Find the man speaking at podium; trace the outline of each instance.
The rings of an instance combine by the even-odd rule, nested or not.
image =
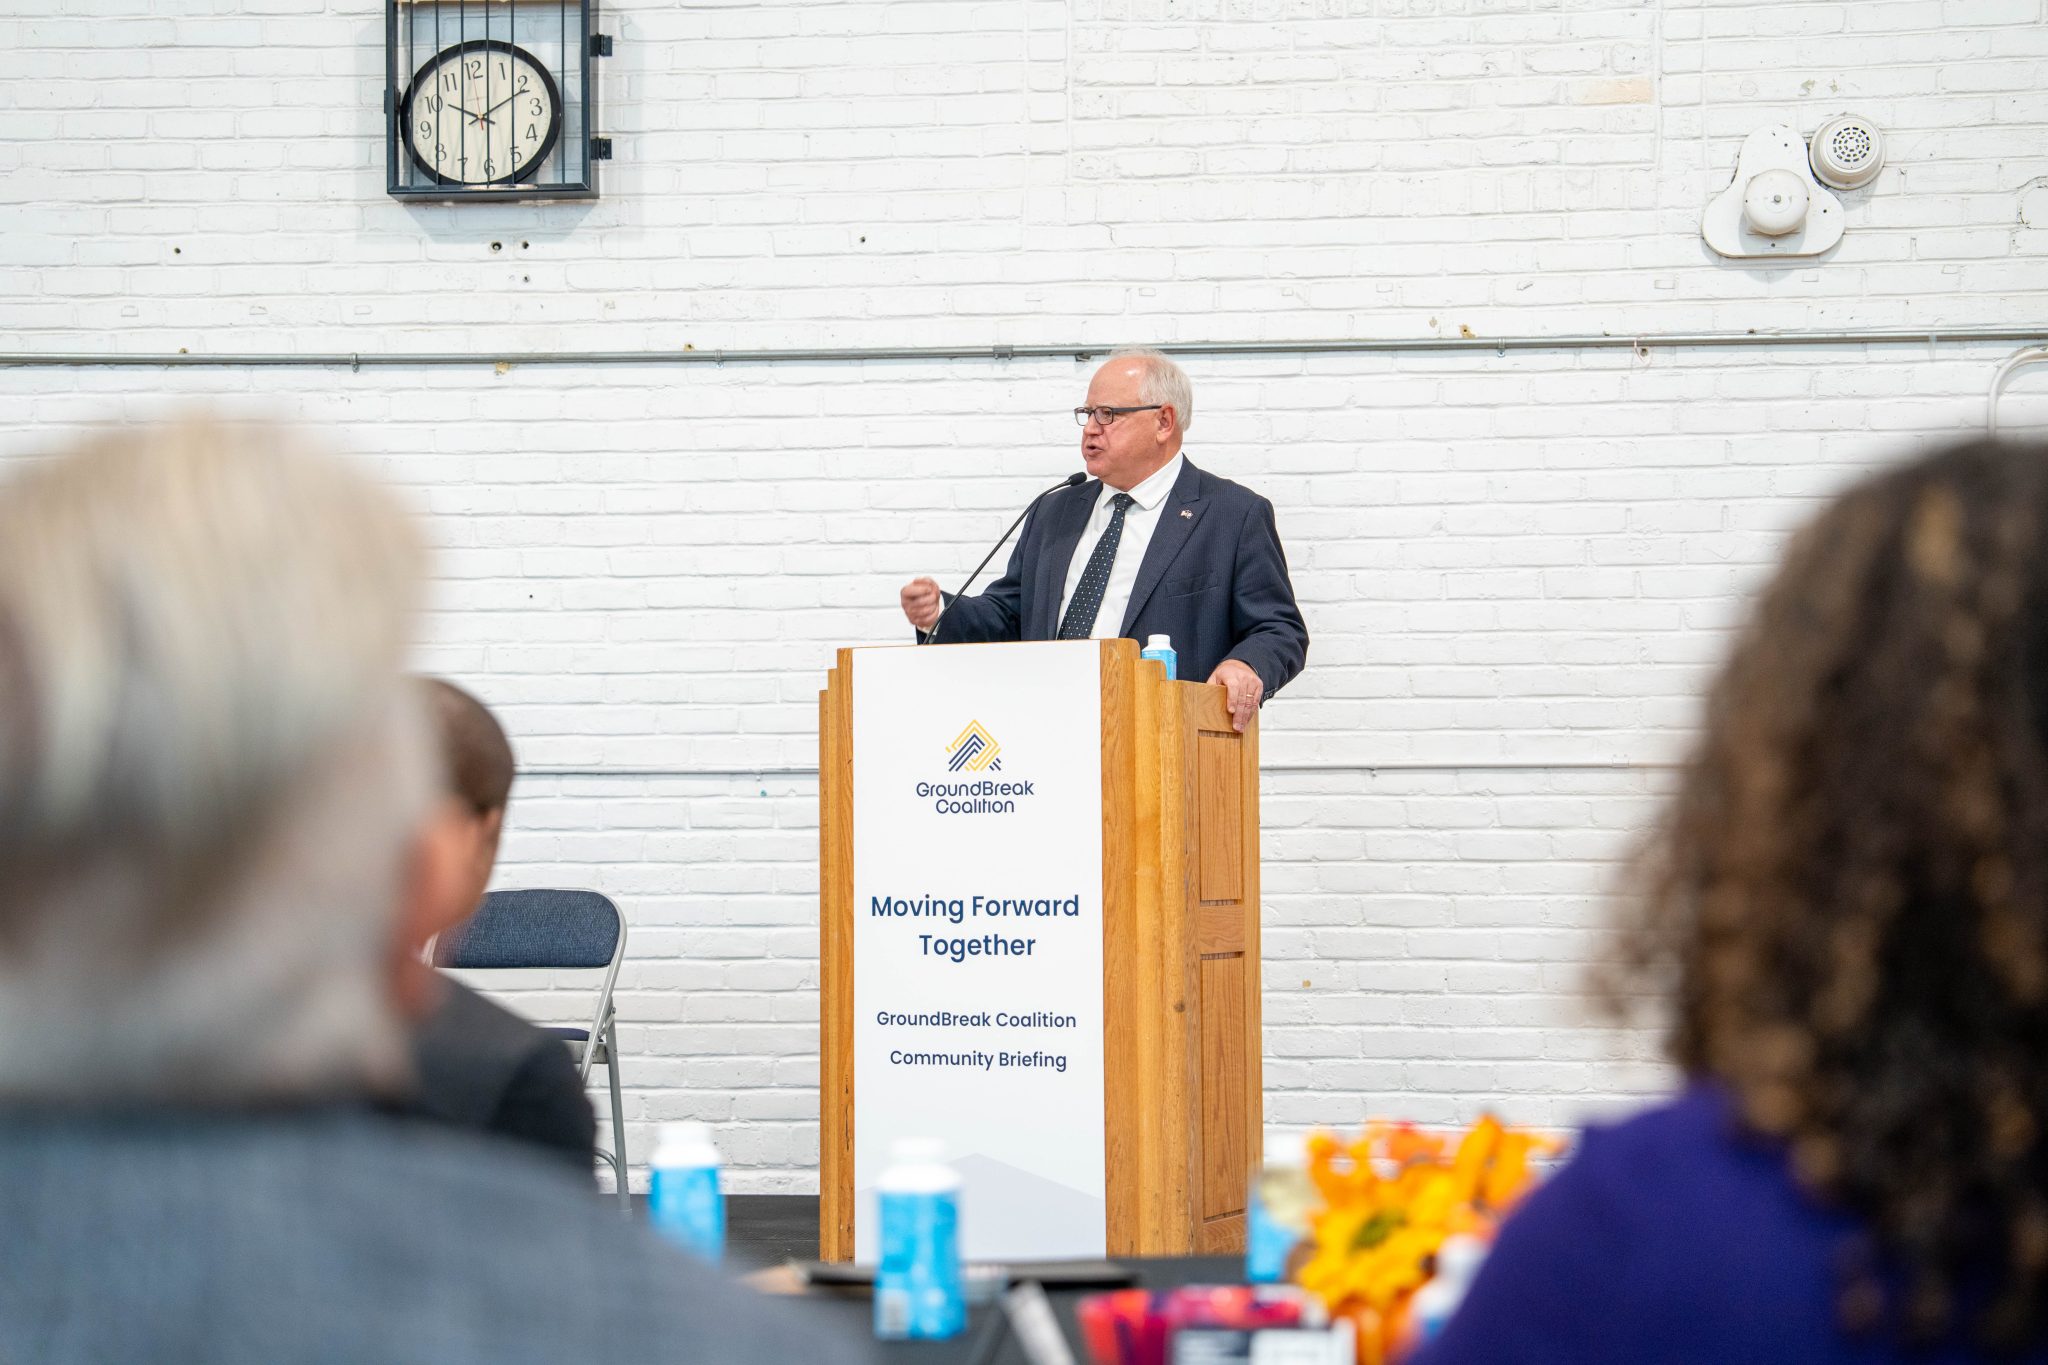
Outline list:
[[[1154,350],[1119,350],[1094,374],[1083,406],[1075,410],[1089,482],[1057,488],[1032,504],[1004,576],[976,597],[952,597],[926,576],[900,590],[905,617],[932,642],[963,642],[1169,636],[1185,677],[1224,685],[1236,730],[1243,731],[1264,699],[1296,675],[1304,664],[1309,639],[1293,593],[1270,501],[1237,484],[1197,469],[1180,451],[1193,410],[1189,380],[1173,360]]]

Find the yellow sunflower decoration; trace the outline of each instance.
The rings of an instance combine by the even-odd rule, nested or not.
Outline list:
[[[1335,1315],[1351,1319],[1358,1329],[1358,1365],[1381,1365],[1407,1345],[1409,1300],[1430,1279],[1437,1250],[1449,1235],[1464,1233],[1488,1238],[1531,1183],[1531,1157],[1558,1152],[1560,1142],[1506,1127],[1489,1114],[1455,1141],[1425,1133],[1410,1124],[1368,1123],[1359,1139],[1346,1146],[1329,1133],[1310,1140],[1310,1172],[1322,1205],[1311,1221],[1312,1239],[1296,1279]]]

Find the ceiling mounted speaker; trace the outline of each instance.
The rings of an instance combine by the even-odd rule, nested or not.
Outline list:
[[[1857,190],[1873,181],[1883,166],[1883,146],[1881,133],[1869,119],[1846,114],[1827,120],[1812,137],[1810,151],[1811,169],[1823,184],[1838,190]]]

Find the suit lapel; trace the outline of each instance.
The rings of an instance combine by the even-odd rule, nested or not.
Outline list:
[[[1191,461],[1184,461],[1182,469],[1164,504],[1136,578],[1120,632],[1129,636],[1133,624],[1149,598],[1190,538],[1204,511],[1204,504],[1199,491],[1199,472]]]
[[[1046,551],[1039,561],[1030,615],[1033,619],[1024,621],[1021,636],[1028,640],[1049,640],[1057,638],[1060,611],[1068,567],[1103,487],[1099,480],[1092,480],[1075,490],[1069,490],[1053,500],[1046,535]]]

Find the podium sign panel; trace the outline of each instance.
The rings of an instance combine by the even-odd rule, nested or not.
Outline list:
[[[852,997],[855,1258],[872,1263],[878,1254],[874,1186],[898,1137],[937,1137],[962,1179],[961,1248],[971,1260],[1104,1255],[1106,1248],[1104,1049],[1102,664],[1096,641],[854,651],[852,673]]]

